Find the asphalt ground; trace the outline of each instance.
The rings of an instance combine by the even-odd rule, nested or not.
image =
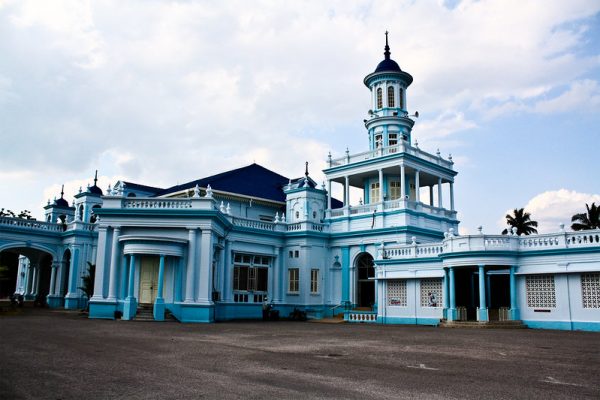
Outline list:
[[[467,329],[449,329],[430,327],[347,324],[327,324],[307,322],[234,322],[210,324],[192,324],[90,320],[74,313],[30,309],[19,316],[0,316],[0,399],[331,399],[516,399],[600,399],[600,333],[535,330]]]

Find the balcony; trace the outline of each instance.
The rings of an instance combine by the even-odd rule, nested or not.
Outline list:
[[[448,169],[452,169],[454,164],[451,158],[447,160],[443,159],[439,154],[435,155],[424,151],[418,148],[412,146],[405,141],[401,141],[398,145],[390,146],[355,154],[350,154],[346,151],[346,156],[334,159],[329,156],[328,163],[329,168],[346,165],[378,158],[381,157],[395,155],[403,153],[414,156],[421,159]]]
[[[600,230],[591,230],[576,232],[564,232],[526,236],[506,235],[486,235],[448,236],[444,241],[436,243],[381,246],[379,250],[378,259],[398,259],[429,258],[451,253],[491,251],[501,251],[518,252],[524,254],[534,251],[545,250],[557,250],[573,248],[597,248],[600,252]]]
[[[351,216],[363,214],[371,214],[375,212],[389,211],[405,209],[451,219],[456,219],[457,212],[443,208],[434,207],[423,203],[409,200],[402,200],[398,199],[380,203],[352,206],[330,210],[330,217],[335,218]]]

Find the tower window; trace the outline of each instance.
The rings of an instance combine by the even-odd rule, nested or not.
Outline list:
[[[395,107],[394,96],[394,89],[391,85],[387,90],[388,98],[388,107]]]
[[[398,144],[397,138],[397,134],[395,133],[390,133],[388,137],[388,145],[390,146],[394,146]]]
[[[399,104],[401,109],[405,109],[404,102],[404,92],[403,88],[400,88],[399,91]]]
[[[379,182],[374,182],[376,183],[371,183],[370,198],[370,204],[379,203],[380,199],[380,186]]]
[[[380,109],[383,107],[382,98],[382,89],[380,88],[378,88],[376,94],[377,92],[377,108]]]
[[[383,147],[383,138],[382,134],[378,134],[376,135],[375,136],[375,148],[377,149]]]
[[[400,182],[398,181],[391,181],[390,184],[390,196],[391,200],[395,200],[400,198],[401,196],[401,191]]]

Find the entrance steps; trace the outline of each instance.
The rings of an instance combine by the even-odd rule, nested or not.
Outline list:
[[[332,324],[336,324],[345,323],[343,313],[330,317],[318,319],[311,319],[310,322],[319,323]]]
[[[154,321],[153,310],[153,305],[149,304],[140,304],[137,309],[137,311],[134,320],[139,321]]]
[[[448,328],[460,328],[483,329],[526,329],[527,327],[521,320],[499,321],[486,321],[482,322],[476,321],[453,321],[441,320],[439,327]]]

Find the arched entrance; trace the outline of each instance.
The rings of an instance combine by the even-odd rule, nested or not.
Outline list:
[[[11,280],[6,286],[8,289],[14,291],[8,295],[18,292],[23,295],[26,300],[34,301],[38,305],[46,305],[46,296],[50,293],[51,273],[51,268],[53,259],[53,255],[44,250],[31,247],[25,247],[19,246],[3,248],[0,252],[0,257],[4,260],[16,260],[16,270],[9,268],[9,276]],[[2,290],[2,296],[5,297],[5,290]]]
[[[373,257],[368,253],[363,253],[356,258],[357,280],[357,306],[362,308],[363,307],[371,308],[375,302],[375,283],[374,279],[375,275],[374,262]]]
[[[16,253],[6,252],[0,252],[0,299],[6,299],[11,297],[16,292],[16,288],[18,272],[19,255]]]

